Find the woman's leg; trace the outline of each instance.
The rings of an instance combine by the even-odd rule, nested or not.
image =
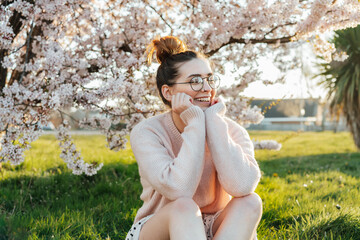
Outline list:
[[[255,235],[256,229],[261,218],[262,212],[262,202],[260,197],[255,193],[242,197],[238,198],[233,198],[224,209],[219,216],[214,222],[213,227],[214,240],[234,240],[236,239],[247,240],[251,239],[252,240]]]
[[[192,199],[188,198],[180,198],[170,203],[169,203],[160,210],[144,224],[141,230],[140,235],[140,240],[179,240],[177,239],[186,240],[206,240],[205,232],[201,214],[200,210],[196,203]]]

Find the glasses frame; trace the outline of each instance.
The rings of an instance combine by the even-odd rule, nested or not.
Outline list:
[[[181,84],[190,84],[191,87],[193,91],[194,91],[198,92],[202,90],[204,86],[204,81],[205,83],[204,79],[206,79],[207,82],[211,89],[215,89],[219,88],[221,80],[221,79],[218,75],[214,74],[206,77],[196,76],[195,76],[191,78],[189,82],[173,83],[170,85]],[[193,86],[192,85],[192,79],[197,78],[199,77],[203,80],[201,88],[198,90],[194,90]],[[211,77],[217,77],[219,79],[218,86],[214,87],[212,87],[209,83],[209,78]]]

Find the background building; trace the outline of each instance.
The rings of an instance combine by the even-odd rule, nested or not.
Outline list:
[[[318,131],[330,130],[335,131],[343,131],[347,130],[345,119],[341,116],[337,118],[330,115],[329,107],[327,103],[321,102],[320,98],[314,99],[306,99],[283,99],[279,100],[273,99],[256,99],[252,100],[251,105],[252,106],[256,105],[261,108],[265,118],[259,125],[251,124],[248,130],[289,130]]]

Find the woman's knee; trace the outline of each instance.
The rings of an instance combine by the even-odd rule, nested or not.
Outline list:
[[[140,235],[140,239],[145,239],[142,237],[146,236],[146,239],[169,239],[171,229],[178,228],[180,226],[184,226],[184,223],[192,223],[191,219],[192,220],[198,217],[197,211],[201,215],[200,210],[196,203],[192,199],[188,198],[180,198],[171,202],[161,209],[143,225]],[[151,236],[151,238],[148,237]]]
[[[248,195],[240,198],[234,198],[233,200],[239,203],[239,205],[241,205],[243,209],[240,211],[248,211],[253,215],[262,215],[262,201],[259,195],[255,193],[252,193]]]
[[[171,209],[172,213],[176,216],[178,214],[201,214],[199,207],[194,201],[193,199],[189,198],[179,198],[170,203],[171,205]]]

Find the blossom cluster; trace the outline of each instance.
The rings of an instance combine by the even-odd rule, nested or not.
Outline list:
[[[282,145],[276,141],[274,140],[265,140],[259,141],[253,140],[254,148],[257,149],[263,149],[278,150],[276,151],[280,150]]]
[[[342,62],[344,61],[349,57],[346,52],[342,51],[338,51],[340,52],[335,52],[332,56],[332,60]]]
[[[66,162],[69,169],[72,169],[72,173],[76,175],[80,175],[80,174],[84,173],[89,176],[96,175],[97,171],[101,169],[104,163],[97,164],[99,163],[86,163],[81,156],[80,151],[76,149],[76,147],[72,140],[72,139],[69,133],[69,123],[65,120],[58,128],[57,139],[59,140],[59,144],[61,151],[60,157]]]
[[[126,137],[136,123],[145,118],[166,110],[159,97],[154,79],[155,67],[145,65],[145,55],[146,47],[152,39],[159,35],[174,35],[185,41],[191,49],[202,51],[215,63],[215,72],[224,73],[226,64],[231,66],[235,84],[228,88],[223,88],[218,92],[225,97],[229,115],[235,120],[245,124],[259,122],[264,118],[258,108],[249,106],[249,102],[242,97],[241,93],[251,82],[260,81],[269,84],[268,79],[263,79],[257,61],[260,56],[272,57],[276,66],[284,73],[290,69],[299,67],[298,60],[289,58],[291,51],[307,39],[327,31],[349,27],[360,22],[360,5],[358,1],[345,0],[341,1],[320,0],[300,1],[296,0],[268,2],[264,0],[248,1],[216,1],[212,0],[196,1],[169,1],[75,0],[46,0],[36,1],[15,0],[0,2],[0,161],[9,161],[14,164],[20,164],[24,159],[23,153],[42,133],[42,126],[48,125],[51,114],[58,113],[63,121],[56,126],[62,152],[61,156],[75,174],[94,174],[101,168],[101,164],[85,163],[71,140],[67,120],[77,121],[80,126],[93,129],[99,129],[106,135],[109,148],[113,150],[123,149],[126,145]],[[79,109],[97,114],[72,120],[66,110],[72,108]],[[318,48],[326,54],[330,48]],[[278,81],[283,81],[281,75]]]
[[[334,58],[334,54],[336,50],[335,47],[336,46],[332,43],[330,43],[318,36],[316,36],[312,41],[313,48],[314,52],[315,53],[319,56],[320,56],[327,62],[331,62]]]

